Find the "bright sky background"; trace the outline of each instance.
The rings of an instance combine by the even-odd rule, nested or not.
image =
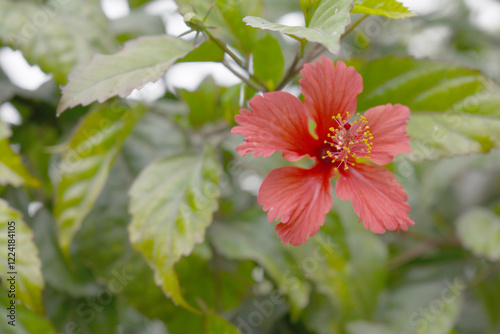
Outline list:
[[[194,64],[176,64],[169,70],[164,80],[149,84],[139,91],[134,91],[129,98],[153,100],[163,95],[167,87],[171,89],[177,87],[194,90],[206,75],[211,74],[218,84],[229,86],[240,81],[222,65],[206,63]],[[0,49],[0,66],[13,83],[24,89],[35,90],[42,84],[52,77],[42,72],[38,66],[30,66],[19,51],[14,51],[6,46]],[[466,0],[467,5],[471,8],[471,21],[479,27],[487,31],[493,32],[500,30],[500,2],[493,0]],[[439,46],[441,41],[449,37],[452,32],[446,27],[433,27],[424,30],[412,38],[409,44],[408,52],[417,57],[425,57],[431,55]],[[155,0],[147,5],[146,12],[162,16],[168,33],[176,36],[189,29],[184,23],[182,16],[176,12],[177,6],[173,0]],[[424,15],[445,9],[447,3],[454,0],[399,0],[417,14]],[[101,0],[102,7],[106,15],[111,19],[115,19],[128,15],[130,11],[127,0]],[[0,119],[15,124],[20,122],[19,114],[10,103],[4,103],[0,108]],[[304,25],[301,13],[290,13],[280,19],[279,23],[290,25]]]

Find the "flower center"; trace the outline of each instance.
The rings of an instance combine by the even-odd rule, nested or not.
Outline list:
[[[369,130],[368,122],[365,117],[358,113],[352,123],[347,122],[351,115],[347,111],[347,119],[343,120],[340,114],[331,118],[335,121],[335,126],[329,128],[330,133],[327,135],[329,139],[323,142],[331,146],[324,152],[327,153],[320,158],[325,159],[330,159],[335,165],[335,172],[339,168],[346,170],[355,165],[356,159],[361,158],[369,159],[369,155],[371,152],[373,136]]]

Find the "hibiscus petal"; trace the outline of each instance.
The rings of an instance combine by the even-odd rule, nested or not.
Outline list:
[[[336,193],[339,198],[343,200],[351,200],[355,211],[363,222],[365,227],[376,233],[383,233],[387,230],[394,230],[399,227],[405,231],[408,229],[407,225],[414,225],[414,223],[409,217],[408,212],[411,208],[407,202],[407,195],[403,188],[390,171],[383,167],[375,166],[365,163],[360,163],[346,171],[342,171],[336,185]]]
[[[277,151],[281,151],[284,157],[290,161],[296,161],[307,155],[314,157],[315,148],[318,144],[309,131],[308,123],[309,121],[304,106],[300,100],[287,92],[276,92],[266,93],[261,96],[256,96],[251,99],[249,104],[252,111],[244,109],[240,110],[240,115],[235,116],[235,121],[240,125],[233,128],[231,134],[241,134],[245,136],[245,142],[235,149],[239,151],[241,156],[253,151],[253,156],[261,156],[268,157]]]
[[[370,130],[373,136],[373,143],[370,156],[370,160],[376,164],[383,165],[390,163],[395,155],[402,153],[411,153],[410,141],[410,137],[406,135],[406,125],[409,119],[410,111],[408,107],[400,104],[393,105],[388,104],[372,108],[366,111],[364,115],[367,119]]]
[[[324,224],[325,216],[330,210],[333,204],[333,199],[331,195],[330,168],[323,165],[317,165],[311,169],[305,169],[294,167],[283,167],[272,170],[264,180],[259,190],[258,199],[259,204],[263,205],[263,210],[268,212],[268,219],[271,223],[281,217],[281,222],[277,224],[275,228],[278,232],[278,237],[282,238],[283,243],[290,243],[294,245],[299,245],[318,232],[319,228]]]
[[[318,61],[314,64],[305,64],[301,74],[304,78],[300,80],[301,89],[304,95],[305,102],[311,117],[317,124],[316,132],[319,138],[324,140],[332,124],[332,117],[340,113],[345,121],[348,110],[352,116],[355,113],[357,105],[356,96],[363,91],[362,76],[352,67],[348,67],[341,61],[337,61],[336,67],[331,59],[322,56],[321,62]]]

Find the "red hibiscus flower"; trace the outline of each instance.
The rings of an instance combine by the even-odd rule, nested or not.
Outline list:
[[[286,92],[271,92],[252,98],[249,103],[251,111],[244,109],[234,119],[239,125],[232,129],[233,134],[245,135],[245,142],[236,148],[242,156],[253,151],[253,156],[268,157],[276,151],[281,151],[284,158],[293,162],[307,156],[315,162],[312,168],[283,167],[272,170],[263,181],[258,194],[258,201],[268,213],[269,222],[281,220],[275,227],[283,243],[299,245],[318,232],[333,204],[330,179],[338,175],[336,194],[341,200],[351,200],[355,211],[366,227],[377,233],[398,229],[406,230],[415,223],[408,217],[409,206],[406,193],[390,171],[380,166],[390,163],[395,155],[411,151],[405,127],[410,113],[409,107],[401,105],[382,105],[367,110],[364,115],[356,114],[357,96],[363,89],[361,75],[352,67],[348,67],[339,60],[335,66],[331,59],[323,57],[321,62],[305,65],[300,83],[305,102]],[[316,124],[313,134],[309,129],[310,119]]]

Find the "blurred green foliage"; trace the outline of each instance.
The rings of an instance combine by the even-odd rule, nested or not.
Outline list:
[[[428,15],[416,16],[395,0],[345,0],[177,1],[179,14],[195,13],[200,19],[196,40],[193,33],[182,38],[166,34],[164,20],[150,10],[153,1],[129,1],[131,14],[115,20],[107,19],[97,1],[70,1],[0,0],[0,46],[21,50],[28,62],[53,75],[49,81],[33,92],[16,86],[0,68],[0,103],[9,102],[21,114],[21,124],[0,123],[0,277],[1,333],[32,333],[281,334],[394,334],[411,333],[455,334],[500,333],[500,142],[500,32],[485,32],[470,22],[471,13],[464,1],[452,1]],[[255,199],[258,184],[272,168],[290,164],[276,154],[267,159],[237,156],[235,149],[242,138],[229,135],[235,116],[257,92],[284,88],[295,93],[301,67],[322,54],[345,61],[361,72],[365,87],[357,102],[360,113],[378,104],[403,103],[413,111],[408,127],[413,153],[400,156],[389,166],[408,193],[412,219],[417,223],[406,232],[375,235],[359,224],[351,204],[338,199],[319,233],[302,246],[283,245]],[[151,81],[164,79],[164,72],[176,63],[221,62],[242,78],[240,83],[227,87],[208,75],[193,91],[169,82],[161,97],[151,100],[118,99]],[[16,221],[17,283],[16,327],[8,325],[7,221]],[[285,14],[302,14],[308,27],[293,27],[278,23]],[[434,44],[425,39],[439,31],[447,32]]]

